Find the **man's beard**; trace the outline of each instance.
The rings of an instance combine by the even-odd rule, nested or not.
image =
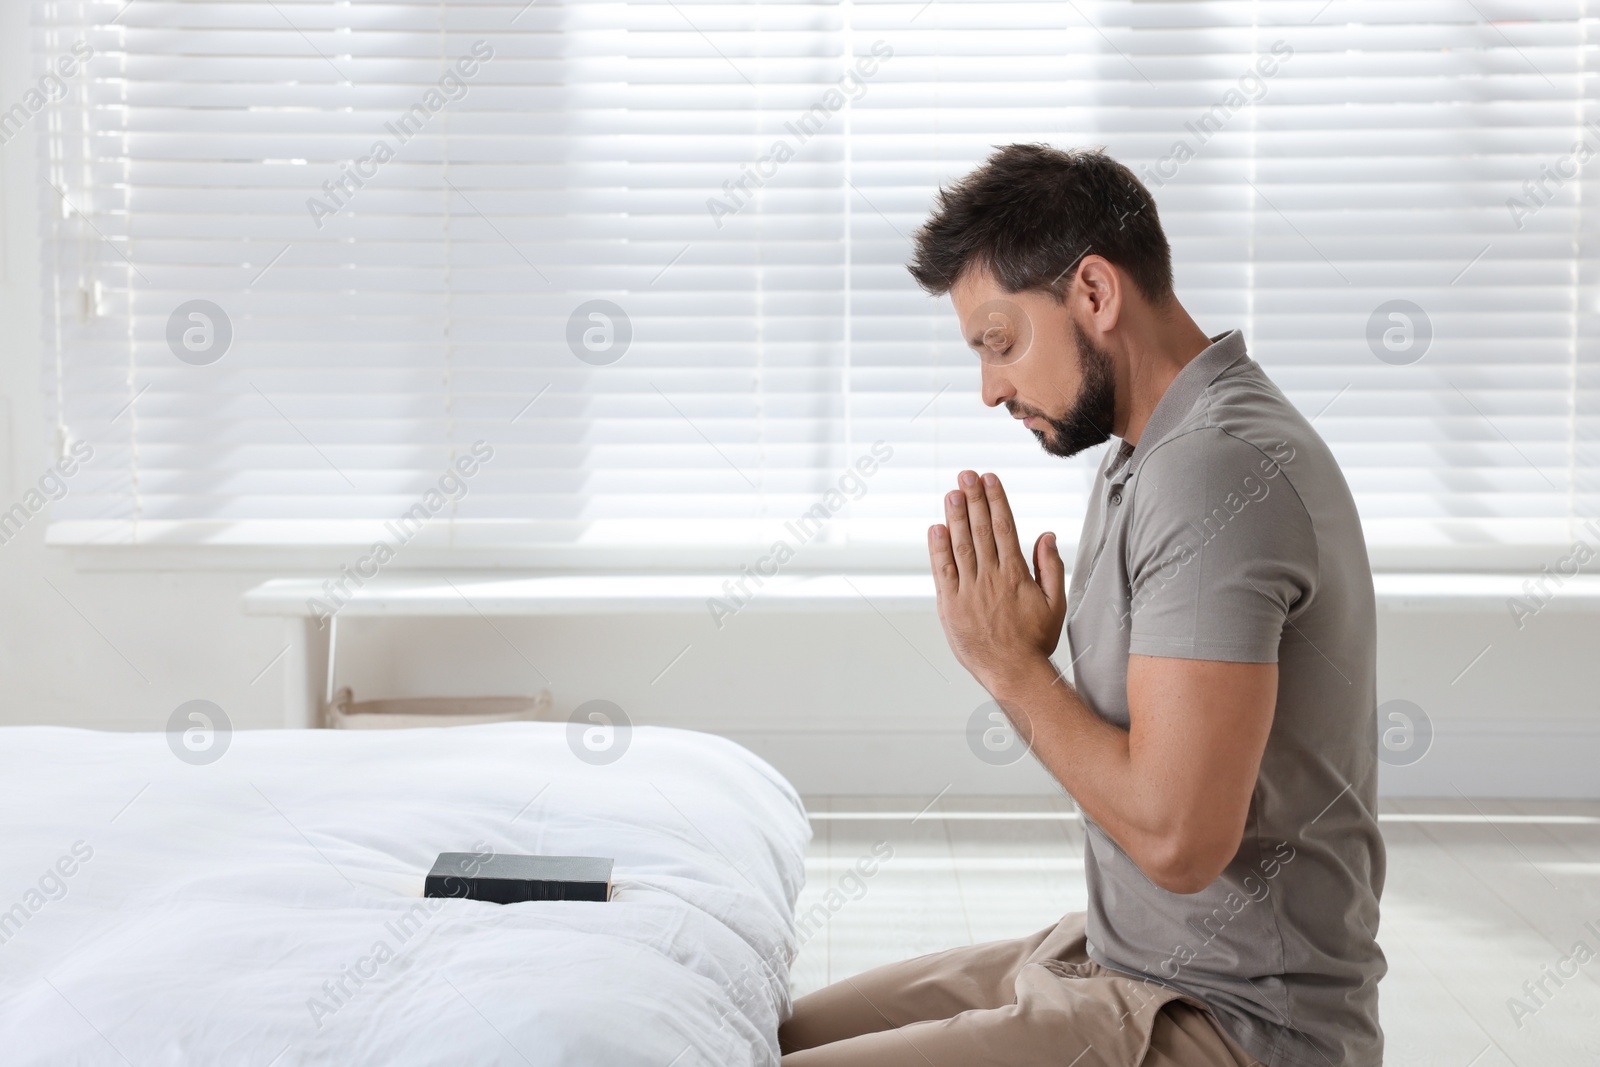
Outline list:
[[[1053,456],[1070,457],[1109,440],[1115,407],[1115,385],[1113,364],[1109,352],[1095,347],[1079,324],[1072,323],[1078,351],[1082,381],[1076,402],[1064,416],[1059,418],[1040,412],[1028,412],[1029,416],[1047,422],[1052,431],[1033,430],[1042,447]],[[1009,403],[1008,408],[1015,415],[1017,408]]]

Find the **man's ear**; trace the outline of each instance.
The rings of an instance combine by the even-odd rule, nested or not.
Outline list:
[[[1077,296],[1093,322],[1094,329],[1087,331],[1092,335],[1107,332],[1115,327],[1120,311],[1122,300],[1121,277],[1109,261],[1098,255],[1087,255],[1079,265],[1074,285],[1069,296]]]

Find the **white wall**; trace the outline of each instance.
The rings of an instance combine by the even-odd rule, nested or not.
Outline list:
[[[548,673],[560,715],[597,696],[621,704],[634,720],[727,732],[764,754],[807,792],[935,793],[949,784],[955,791],[1023,792],[1050,787],[1029,762],[1001,770],[981,764],[967,749],[963,727],[984,696],[951,659],[932,614],[741,616],[716,633],[703,617],[503,621],[498,626],[522,654],[480,621],[351,624],[345,676],[363,696],[534,691],[544,684],[522,656]],[[0,551],[0,725],[41,723],[120,729],[161,729],[178,703],[204,697],[224,707],[237,728],[275,727],[283,720],[284,661],[268,666],[285,642],[281,621],[241,615],[240,594],[258,581],[293,573],[282,566],[252,570],[138,567],[44,547],[42,516]],[[1433,750],[1414,767],[1386,769],[1384,785],[1390,793],[1600,796],[1600,617],[1546,612],[1518,632],[1508,613],[1457,617],[1399,613],[1381,618],[1380,701],[1401,696],[1425,708],[1436,728]],[[10,507],[53,460],[41,389],[34,139],[30,131],[0,148],[0,507]],[[0,109],[18,100],[29,81],[27,5],[0,4]],[[651,681],[687,643],[693,647],[658,681]],[[1489,650],[1460,681],[1452,681],[1487,644]],[[332,569],[320,562],[300,572],[320,578]]]

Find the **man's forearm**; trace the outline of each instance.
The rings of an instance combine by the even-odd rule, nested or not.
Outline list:
[[[1182,845],[1173,839],[1177,823],[1163,792],[1152,784],[1135,761],[1129,733],[1101,719],[1084,702],[1048,659],[1031,663],[998,684],[992,694],[1045,768],[1073,797],[1082,809],[1144,870],[1155,879],[1176,862],[1174,851]]]

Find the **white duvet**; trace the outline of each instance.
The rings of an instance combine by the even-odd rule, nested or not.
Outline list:
[[[810,828],[793,789],[770,767],[734,743],[704,734],[640,727],[617,763],[591,767],[569,752],[563,724],[508,724],[415,731],[240,731],[217,763],[194,766],[175,757],[164,734],[116,734],[43,727],[0,728],[0,1061],[7,1064],[488,1065],[679,1067],[777,1063],[776,1027],[787,1006],[795,902]],[[609,903],[548,902],[509,905],[421,898],[424,876],[439,852],[481,851],[614,857],[616,893]]]

